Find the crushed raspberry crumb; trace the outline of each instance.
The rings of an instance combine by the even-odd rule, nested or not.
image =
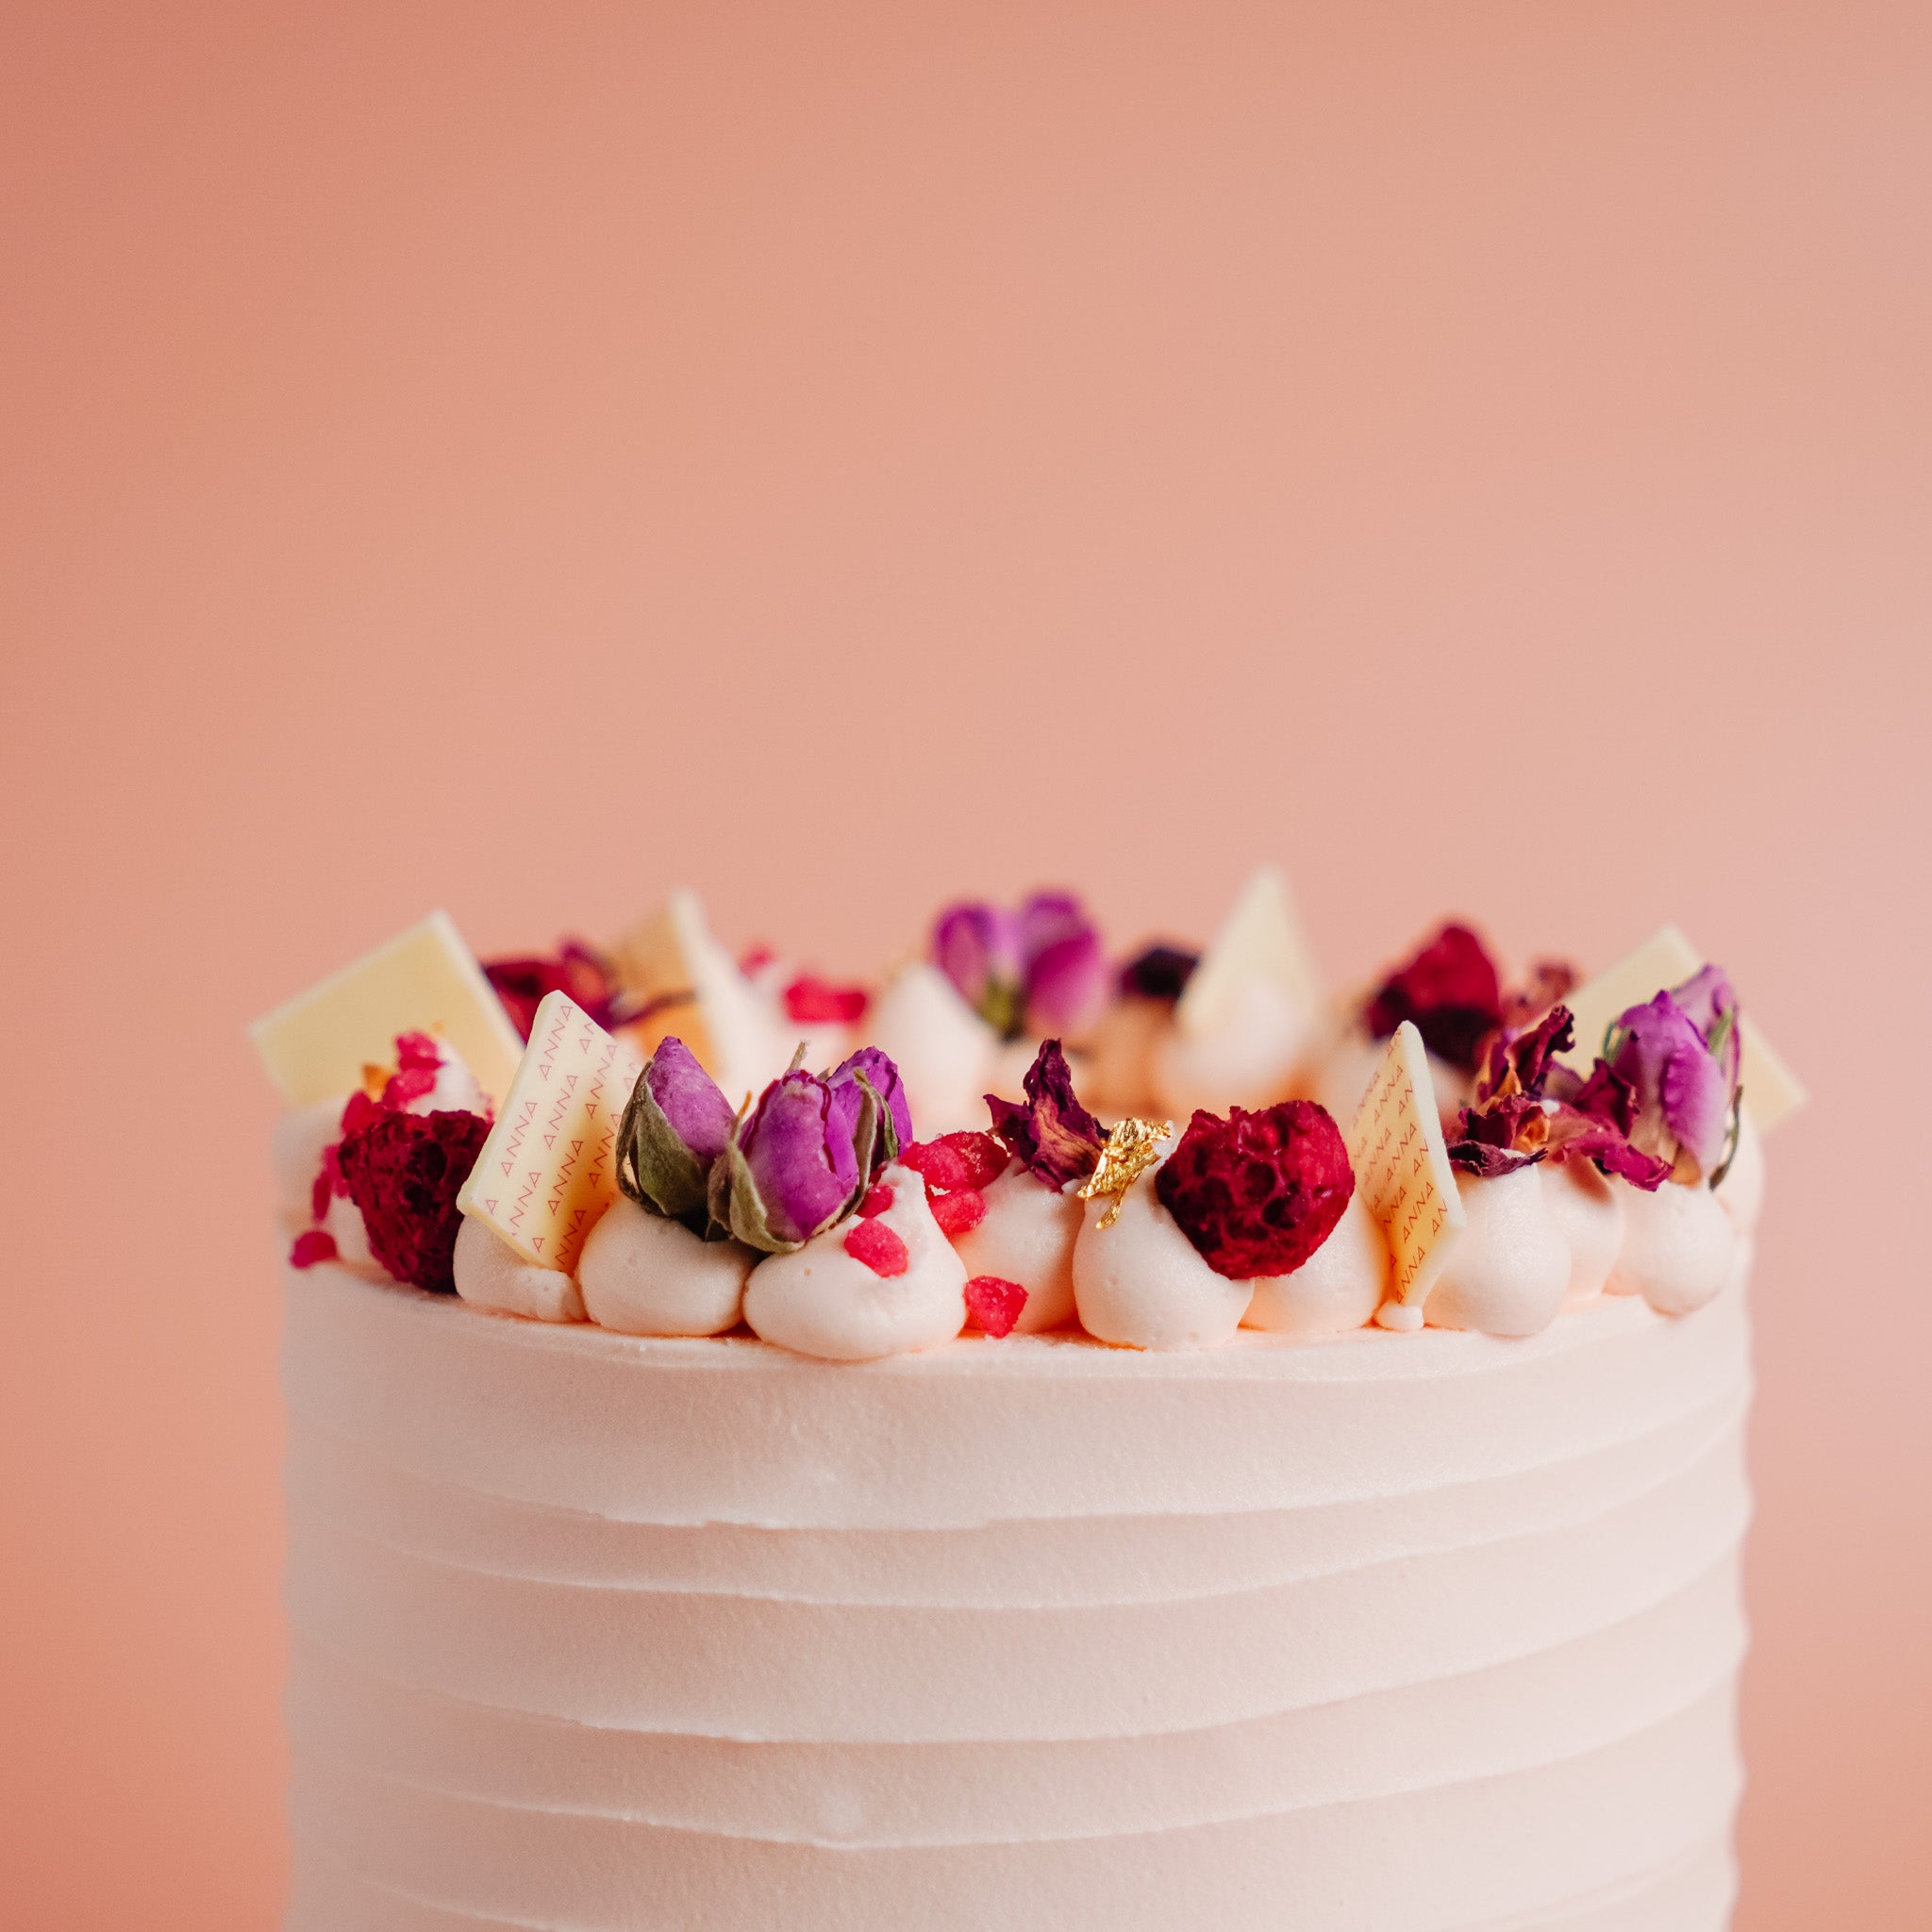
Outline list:
[[[932,1213],[941,1231],[951,1240],[963,1234],[982,1222],[987,1210],[986,1197],[975,1189],[965,1188],[934,1195],[931,1200]]]
[[[433,1073],[441,1063],[441,1052],[434,1037],[425,1032],[416,1031],[396,1036],[394,1043],[400,1070],[427,1069]]]
[[[1003,1338],[1013,1330],[1027,1300],[1027,1291],[1018,1283],[997,1276],[980,1275],[970,1278],[965,1284],[964,1296],[969,1318],[973,1324],[990,1337]]]
[[[290,1264],[299,1270],[306,1270],[319,1263],[338,1258],[338,1247],[333,1236],[324,1229],[309,1229],[295,1238],[289,1256]]]
[[[1004,1171],[1010,1158],[1007,1147],[990,1133],[958,1130],[926,1141],[910,1144],[901,1150],[898,1160],[923,1174],[932,1188],[945,1190],[984,1189]]]
[[[437,1070],[435,1066],[405,1065],[385,1083],[380,1105],[394,1109],[405,1109],[413,1102],[426,1096],[433,1091],[437,1079]]]
[[[888,1278],[905,1274],[909,1265],[909,1251],[897,1233],[878,1220],[865,1219],[858,1222],[845,1236],[843,1245],[846,1252],[879,1276]]]
[[[870,1000],[863,987],[834,985],[810,973],[798,974],[785,989],[783,996],[789,1020],[801,1024],[855,1024],[864,1018]]]
[[[884,1212],[892,1206],[894,1198],[893,1190],[888,1184],[878,1183],[870,1190],[858,1206],[857,1212],[861,1219],[871,1219]]]

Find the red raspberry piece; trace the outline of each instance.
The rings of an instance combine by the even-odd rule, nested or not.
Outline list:
[[[904,1274],[909,1266],[909,1253],[904,1241],[896,1232],[878,1220],[859,1220],[847,1233],[843,1241],[844,1250],[880,1277],[890,1278]]]
[[[1176,1148],[1156,1175],[1156,1193],[1209,1267],[1234,1280],[1291,1274],[1322,1245],[1339,1221],[1354,1191],[1355,1180],[1341,1133],[1324,1108],[1297,1099],[1255,1113],[1234,1107],[1227,1121],[1198,1109]]]
[[[931,1201],[932,1213],[941,1231],[950,1239],[963,1234],[978,1224],[988,1211],[985,1196],[974,1188],[963,1188],[953,1191],[935,1195]]]
[[[857,1210],[858,1216],[865,1219],[871,1219],[884,1212],[892,1206],[894,1199],[893,1190],[883,1182],[873,1186],[860,1203]]]
[[[344,1136],[338,1157],[350,1197],[362,1213],[372,1255],[392,1277],[430,1291],[454,1292],[453,1252],[461,1218],[455,1202],[489,1135],[490,1124],[478,1115],[451,1109],[424,1116],[377,1110],[375,1119]]]
[[[973,1324],[991,1337],[1002,1338],[1013,1330],[1027,1299],[1027,1291],[1019,1284],[997,1276],[982,1275],[970,1278],[965,1284],[964,1296],[969,1318]]]
[[[322,1229],[310,1229],[297,1236],[292,1244],[289,1258],[291,1266],[305,1271],[320,1262],[336,1259],[338,1253],[337,1244],[332,1235]]]
[[[840,987],[808,972],[797,976],[785,988],[783,997],[789,1019],[800,1024],[856,1024],[863,1018],[870,1002],[863,987]]]
[[[913,1143],[900,1150],[899,1160],[923,1174],[932,1187],[944,1190],[983,1189],[1004,1171],[1010,1158],[1008,1148],[991,1134],[967,1130],[949,1133],[928,1141]]]

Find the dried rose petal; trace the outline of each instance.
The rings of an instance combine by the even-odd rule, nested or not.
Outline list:
[[[893,1188],[884,1183],[878,1183],[874,1185],[855,1211],[861,1219],[872,1219],[886,1211],[892,1206],[895,1197]]]
[[[361,1212],[373,1256],[393,1278],[432,1291],[454,1292],[453,1254],[460,1221],[455,1199],[488,1138],[491,1124],[479,1115],[446,1110],[424,1116],[386,1111],[344,1137],[338,1156],[350,1197]]]
[[[1371,1001],[1364,1017],[1373,1038],[1390,1038],[1404,1020],[1415,1022],[1428,1049],[1446,1062],[1474,1073],[1483,1039],[1501,1024],[1503,1009],[1498,971],[1474,930],[1455,923],[1445,924],[1408,962],[1389,976]]]
[[[338,1258],[338,1248],[334,1237],[325,1229],[309,1229],[297,1236],[292,1243],[289,1257],[290,1265],[298,1270],[306,1270],[319,1263]]]
[[[843,1240],[844,1250],[878,1276],[889,1278],[904,1274],[909,1266],[909,1252],[899,1235],[880,1220],[865,1219],[856,1222]]]
[[[998,1276],[979,1275],[969,1278],[964,1287],[964,1297],[969,1319],[973,1325],[991,1338],[1002,1338],[1013,1331],[1027,1300],[1027,1291],[1018,1283]]]
[[[796,1024],[855,1024],[863,1019],[869,1006],[869,995],[864,988],[856,986],[837,986],[807,972],[798,975],[784,990],[782,996],[788,1018]]]
[[[565,940],[555,956],[523,956],[484,961],[481,968],[523,1038],[527,1041],[538,1006],[551,991],[563,991],[598,1024],[608,1028],[616,1023],[620,988],[614,970],[581,940]]]
[[[934,1190],[984,1189],[1004,1171],[1010,1158],[1007,1147],[991,1134],[962,1129],[927,1141],[912,1143],[900,1151],[899,1161],[920,1173]]]
[[[983,1220],[987,1210],[986,1197],[976,1190],[969,1188],[935,1195],[931,1199],[931,1211],[941,1231],[950,1239],[957,1238],[975,1226]]]
[[[1098,1122],[1077,1100],[1067,1061],[1058,1040],[1044,1041],[1024,1081],[1025,1106],[986,1095],[996,1136],[1047,1186],[1058,1189],[1094,1171],[1107,1138]]]
[[[1327,1111],[1315,1103],[1294,1099],[1255,1113],[1234,1107],[1227,1121],[1197,1109],[1183,1138],[1156,1175],[1156,1194],[1210,1268],[1231,1280],[1291,1274],[1322,1245],[1341,1217],[1356,1185],[1341,1135]]]

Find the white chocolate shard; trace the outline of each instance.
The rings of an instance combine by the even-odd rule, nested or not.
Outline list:
[[[363,1065],[389,1061],[396,1036],[414,1031],[436,1033],[448,1041],[493,1102],[502,1103],[524,1050],[505,1009],[448,914],[439,911],[251,1024],[247,1035],[287,1106],[297,1108],[349,1092],[360,1084]]]
[[[1414,1022],[1404,1021],[1386,1045],[1379,1068],[1344,1138],[1363,1205],[1381,1226],[1391,1256],[1390,1299],[1411,1314],[1378,1316],[1386,1326],[1418,1326],[1431,1288],[1452,1254],[1467,1220],[1455,1174],[1449,1161],[1426,1050]]]
[[[1233,1016],[1242,986],[1256,981],[1277,989],[1291,1008],[1311,1024],[1324,1006],[1323,981],[1284,874],[1274,867],[1261,867],[1250,878],[1215,938],[1190,976],[1175,1008],[1175,1024],[1182,1033],[1198,1038],[1222,1030]]]
[[[457,1197],[462,1213],[485,1223],[525,1260],[543,1268],[570,1270],[595,1221],[617,1196],[615,1133],[642,1067],[629,1045],[606,1032],[561,991],[553,991],[539,1005],[526,1052],[484,1147]]]
[[[925,1140],[949,1131],[986,1128],[989,1120],[983,1095],[993,1088],[999,1064],[1000,1042],[992,1028],[968,1006],[945,975],[927,961],[915,961],[899,970],[874,1002],[865,1031],[868,1041],[894,1061],[906,1090],[916,1139]]]

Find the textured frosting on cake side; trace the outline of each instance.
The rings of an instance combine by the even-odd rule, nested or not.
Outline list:
[[[980,1339],[865,1364],[822,1363],[750,1340],[658,1341],[500,1318],[323,1266],[287,1277],[286,1311],[295,1876],[289,1932],[737,1928],[1216,1928],[1359,1932],[1714,1932],[1727,1922],[1738,1767],[1732,1690],[1744,1641],[1736,1561],[1748,1509],[1740,1438],[1750,1382],[1744,1295],[1670,1320],[1630,1296],[1577,1308],[1532,1340],[1364,1330],[1315,1343],[1248,1332],[1216,1352],[1148,1356],[1063,1335]]]

